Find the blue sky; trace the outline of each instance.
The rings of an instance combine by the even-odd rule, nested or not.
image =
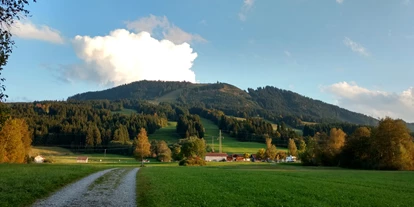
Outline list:
[[[251,0],[155,1],[123,1],[119,3],[107,0],[89,0],[80,4],[76,1],[40,1],[29,6],[32,17],[18,22],[12,30],[15,35],[16,47],[3,73],[10,101],[61,100],[75,94],[93,90],[99,90],[140,79],[184,80],[200,82],[226,82],[244,89],[269,85],[297,92],[301,94],[375,117],[389,116],[414,122],[414,24],[414,1],[406,0]]]

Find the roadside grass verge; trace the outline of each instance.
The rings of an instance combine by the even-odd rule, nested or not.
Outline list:
[[[90,174],[106,168],[104,165],[100,166],[96,165],[71,165],[49,164],[0,164],[0,206],[26,206],[32,203],[38,199],[47,197],[53,192],[64,186]]]
[[[295,164],[246,164],[240,165],[232,164],[232,165],[197,167],[149,167],[140,169],[137,180],[138,200],[138,206],[277,206],[411,206],[414,201],[414,173],[405,171],[374,171],[352,170],[338,168],[320,167],[305,167]]]

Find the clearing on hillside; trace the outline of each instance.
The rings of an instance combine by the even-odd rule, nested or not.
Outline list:
[[[128,115],[132,114],[137,113],[137,111],[133,109],[130,109],[124,108],[120,111],[111,111],[111,113],[117,113],[125,115]]]
[[[176,132],[176,128],[177,122],[175,122],[169,121],[166,127],[156,130],[157,131],[153,134],[148,135],[149,140],[163,140],[170,144],[178,142],[178,141],[180,138],[178,134]]]
[[[251,142],[240,142],[235,138],[226,133],[222,133],[223,138],[222,141],[222,152],[230,154],[236,153],[239,154],[247,153],[254,154],[261,148],[266,148],[265,143]],[[214,147],[215,152],[219,152],[219,139],[218,141],[219,134],[219,130],[218,126],[211,121],[205,118],[201,118],[202,123],[205,129],[205,136],[206,144],[210,145],[210,146]],[[277,150],[286,151],[286,148],[279,148]],[[214,140],[214,146],[211,144]]]

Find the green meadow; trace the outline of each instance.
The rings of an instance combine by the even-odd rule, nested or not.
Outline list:
[[[169,163],[162,163],[151,160],[137,175],[137,198],[138,206],[303,206],[410,206],[414,201],[414,172],[406,171],[370,171],[323,167],[304,167],[297,163],[291,164],[256,162],[209,162],[205,167],[180,167],[177,162]],[[45,147],[36,147],[31,151],[40,152],[47,157],[53,155],[57,163],[35,164],[0,164],[0,206],[27,206],[40,198],[46,197],[55,191],[89,174],[109,168],[138,167],[139,163],[130,157],[108,154],[76,154],[61,148]],[[90,162],[83,164],[70,164],[78,156],[89,156]],[[103,162],[93,161],[101,158],[109,160]],[[66,161],[69,157],[73,158],[70,162]]]
[[[139,171],[137,185],[138,197],[138,206],[277,206],[411,206],[414,201],[414,173],[405,171],[373,171],[351,170],[336,168],[314,167],[303,167],[299,165],[261,163],[257,164],[217,163],[209,163],[215,166],[197,167],[151,167],[143,168]]]
[[[222,151],[230,154],[237,153],[255,153],[261,148],[265,148],[265,143],[249,142],[241,142],[236,140],[236,138],[230,137],[230,135],[226,133],[222,133],[222,137],[225,137],[222,140]],[[162,128],[158,130],[153,134],[149,135],[149,140],[163,140],[169,143],[176,143],[180,138],[176,132],[176,122],[168,122],[168,126]],[[219,141],[218,139],[219,135],[219,131],[218,126],[211,121],[203,118],[201,118],[203,125],[205,129],[205,139],[207,144],[213,147],[213,141],[214,145],[215,152],[219,152]],[[286,151],[286,148],[278,148],[279,150]]]

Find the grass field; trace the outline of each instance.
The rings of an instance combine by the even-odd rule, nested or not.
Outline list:
[[[348,170],[336,168],[310,167],[304,167],[297,165],[275,164],[259,164],[229,165],[220,166],[194,167],[152,167],[144,168],[139,171],[137,184],[138,196],[138,206],[411,206],[414,201],[414,172],[403,172]]]
[[[33,156],[41,155],[54,163],[67,164],[76,164],[77,157],[82,156],[86,156],[89,158],[88,163],[113,164],[136,164],[137,162],[133,157],[107,153],[106,155],[102,149],[102,153],[75,153],[68,150],[64,148],[56,147],[44,147],[36,146],[32,148],[30,155]]]
[[[97,165],[73,165],[51,164],[0,164],[0,206],[26,206],[34,202],[36,199],[46,197],[52,192],[80,178],[97,171],[104,169],[104,165],[99,166]]]
[[[168,125],[158,130],[153,134],[150,134],[149,136],[149,140],[163,140],[167,142],[168,143],[177,143],[180,138],[178,134],[176,132],[176,128],[177,122],[168,122]]]
[[[255,153],[261,148],[266,148],[265,144],[263,143],[251,142],[241,142],[232,137],[228,134],[224,133],[221,134],[224,138],[222,141],[222,151],[226,153],[232,154],[233,153],[251,153],[249,154]],[[217,139],[219,135],[219,131],[218,126],[213,123],[212,121],[202,118],[201,119],[203,124],[206,131],[205,132],[205,139],[207,143],[207,144],[212,145],[212,137],[214,137],[214,146],[215,152],[218,152],[219,148],[219,140],[217,140]],[[288,149],[282,148],[278,148],[278,150],[285,151]]]

